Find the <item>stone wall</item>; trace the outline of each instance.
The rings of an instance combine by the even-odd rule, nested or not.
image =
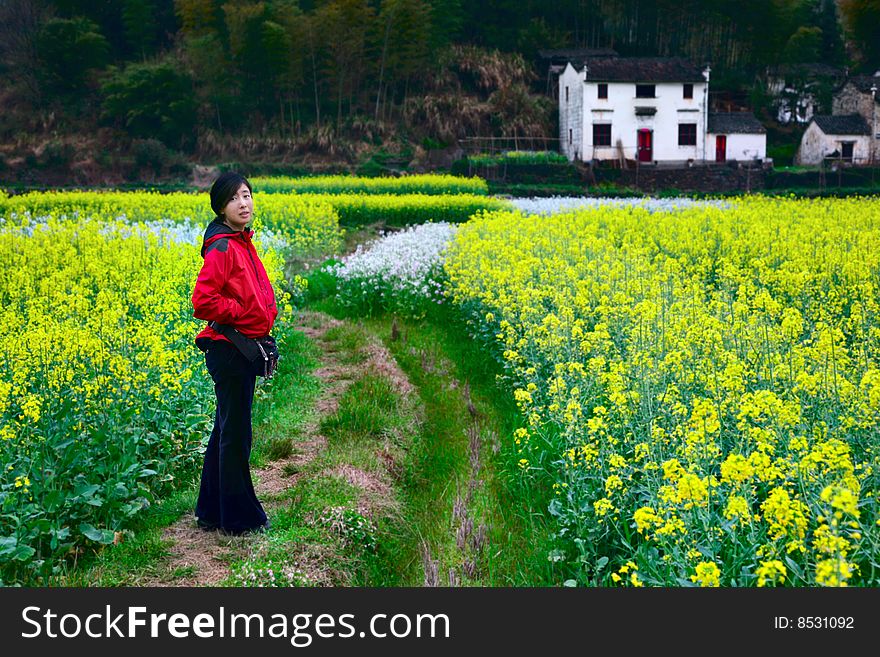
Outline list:
[[[865,119],[871,131],[870,147],[873,151],[873,160],[870,153],[867,159],[875,163],[880,162],[880,104],[872,98],[871,94],[861,91],[850,82],[845,85],[833,98],[833,114],[847,114],[858,113]],[[880,78],[877,85],[880,86]]]
[[[718,166],[698,166],[676,169],[641,167],[637,170],[633,168],[616,172],[614,181],[620,185],[632,187],[648,193],[673,189],[685,192],[702,192],[707,193],[737,191],[757,191],[765,188],[766,171],[762,168],[746,168],[732,163]],[[596,170],[597,183],[603,182],[603,172]]]
[[[873,117],[872,115],[874,103],[870,93],[865,93],[857,89],[850,81],[833,97],[832,114],[837,115],[841,115],[857,113],[864,117],[870,126]]]

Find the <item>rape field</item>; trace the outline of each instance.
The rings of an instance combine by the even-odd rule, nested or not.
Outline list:
[[[117,540],[126,523],[198,470],[202,447],[209,434],[213,392],[193,340],[203,323],[193,319],[190,296],[201,261],[199,247],[205,225],[214,217],[207,194],[80,191],[0,195],[0,228],[8,255],[0,277],[0,297],[3,301],[0,329],[0,549],[0,584],[51,584],[85,550]],[[297,276],[284,280],[285,261],[338,251],[343,234],[338,209],[348,196],[264,194],[256,193],[255,240],[278,297],[281,312],[276,329],[282,347],[295,304],[301,301],[305,280]],[[423,196],[430,211],[452,207],[459,218],[472,199]],[[382,217],[382,207],[407,205],[381,195],[372,197],[373,216]],[[259,386],[258,395],[272,390],[272,382]],[[482,207],[497,207],[497,201],[484,198]]]
[[[880,429],[880,297],[880,201],[873,199],[803,201],[753,198],[723,208],[708,206],[652,215],[647,209],[602,207],[539,218],[512,212],[486,213],[460,228],[444,262],[453,301],[465,309],[476,331],[496,348],[506,364],[511,388],[526,421],[514,437],[524,475],[552,483],[556,495],[549,509],[558,522],[559,549],[550,555],[576,584],[743,586],[879,585],[880,581],[880,514],[878,508]]]
[[[503,366],[502,392],[517,399],[520,428],[506,438],[511,473],[553,497],[549,507],[533,509],[554,518],[555,548],[549,555],[560,581],[570,585],[673,586],[880,586],[880,514],[877,501],[880,404],[880,297],[880,200],[863,198],[806,201],[755,197],[735,201],[589,204],[569,200],[520,203],[522,210],[486,197],[469,222],[460,223],[470,198],[416,196],[264,194],[255,197],[258,247],[281,298],[280,338],[305,286],[304,279],[282,280],[285,259],[339,251],[346,204],[368,209],[353,225],[387,215],[391,224],[428,223],[392,233],[312,275],[355,315],[391,312],[422,318],[437,304],[452,308]],[[189,294],[200,264],[197,245],[211,214],[207,195],[69,192],[0,197],[0,226],[11,256],[0,277],[2,299],[0,405],[0,583],[47,583],[88,546],[112,542],[126,522],[196,469],[210,423],[211,389],[191,340],[202,324],[192,318]]]
[[[176,230],[200,237],[205,227],[214,217],[207,194],[136,192],[63,191],[59,192],[33,192],[16,196],[7,196],[0,192],[0,216],[6,224],[20,224],[47,217],[72,220],[81,217],[91,217],[98,220],[118,219],[125,222],[151,224],[158,222],[180,224]],[[257,195],[257,209],[254,227],[259,235],[266,239],[266,246],[282,247],[300,254],[331,251],[338,248],[340,241],[339,216],[332,204],[322,197],[294,197],[282,195]]]
[[[179,195],[132,194],[109,196],[70,193],[37,197],[10,199],[0,213],[7,256],[0,278],[3,307],[0,325],[0,463],[0,583],[46,583],[61,572],[64,560],[87,546],[114,542],[118,530],[201,463],[200,447],[211,428],[208,414],[214,397],[208,378],[194,375],[203,364],[192,342],[202,323],[193,319],[190,295],[201,261],[199,250],[204,224],[190,223],[187,211],[209,207],[206,194],[192,200]],[[289,318],[291,295],[301,293],[301,278],[289,284],[283,280],[284,254],[334,245],[340,233],[332,207],[296,206],[281,218],[281,234],[291,227],[298,233],[292,244],[267,230],[259,241],[263,258],[279,297],[279,306]],[[21,211],[21,202],[30,204],[30,211]]]
[[[123,524],[176,484],[176,477],[200,464],[200,444],[210,430],[208,413],[213,397],[209,379],[193,375],[202,364],[192,341],[201,324],[192,318],[190,294],[201,261],[197,243],[172,227],[132,225],[115,220],[83,219],[75,222],[50,219],[1,229],[8,256],[0,277],[3,307],[0,325],[0,462],[4,463],[0,487],[0,558],[3,583],[48,581],[60,571],[61,559],[88,544],[112,543]],[[280,306],[290,308],[281,271],[283,261],[277,251],[269,250],[264,260],[279,293]]]
[[[265,227],[299,253],[314,252],[331,252],[339,246],[340,227],[356,227],[379,222],[393,227],[432,221],[464,222],[477,211],[488,209],[507,209],[513,206],[508,202],[478,194],[376,193],[306,193],[296,194],[266,193],[255,187],[256,227]],[[214,217],[205,196],[185,193],[150,193],[74,191],[68,192],[35,192],[9,197],[0,192],[0,216],[15,221],[28,217],[53,216],[89,216],[116,217],[130,221],[148,222],[163,219],[183,223],[206,223]]]
[[[255,177],[250,180],[255,188],[268,193],[325,194],[374,194],[397,195],[404,194],[449,195],[463,194],[488,195],[488,184],[483,180],[476,177],[467,178],[458,176],[434,174],[421,174],[396,177],[323,176],[315,177]]]
[[[880,514],[878,508],[880,429],[880,323],[878,317],[880,274],[880,200],[804,200],[755,198],[723,203],[610,204],[542,215],[542,202],[527,204],[528,211],[484,212],[463,226],[426,226],[390,238],[333,266],[340,301],[350,307],[424,314],[443,284],[441,303],[451,301],[461,310],[472,333],[494,351],[505,369],[505,384],[522,412],[522,426],[511,436],[519,473],[536,487],[552,487],[557,548],[548,555],[568,584],[638,586],[876,586],[880,581]]]

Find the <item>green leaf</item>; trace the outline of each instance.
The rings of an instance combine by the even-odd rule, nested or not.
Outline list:
[[[51,535],[50,544],[51,547],[54,551],[59,546],[60,542],[68,538],[70,531],[68,527],[63,527],[59,529],[54,529],[50,531],[50,537]]]
[[[63,505],[66,498],[62,491],[53,490],[46,494],[43,500],[43,506],[46,511],[50,513],[54,511]]]
[[[573,579],[569,579],[564,581],[563,586],[566,587],[576,587],[577,585],[577,581]]]
[[[609,560],[609,558],[605,556],[603,556],[597,561],[596,565],[596,569],[597,571],[602,569],[608,564]]]
[[[53,445],[54,450],[59,454],[65,451],[71,445],[75,442],[75,438],[71,438],[58,443]]]
[[[11,558],[18,561],[26,561],[32,557],[33,557],[35,553],[35,549],[29,546],[25,545],[18,545],[11,555]]]
[[[74,490],[74,496],[76,497],[89,498],[94,495],[94,493],[98,491],[101,485],[93,484],[79,484]]]
[[[184,417],[184,422],[187,428],[192,428],[198,425],[204,423],[207,419],[205,415],[199,414],[189,414]]]
[[[91,540],[105,545],[113,542],[114,538],[114,532],[108,530],[98,529],[87,523],[82,523],[79,528],[83,535],[84,535]]]
[[[803,575],[802,570],[799,564],[794,561],[790,556],[784,554],[783,558],[790,572],[794,574],[797,578],[801,578]]]
[[[25,561],[31,558],[35,553],[35,549],[27,545],[19,544],[17,538],[13,537],[0,537],[0,556],[10,560]]]

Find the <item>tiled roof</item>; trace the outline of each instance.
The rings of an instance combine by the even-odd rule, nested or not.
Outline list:
[[[602,58],[590,59],[578,66],[579,70],[587,66],[587,82],[625,82],[648,83],[671,82],[705,82],[701,67],[681,58],[619,58]]]
[[[846,115],[814,115],[812,119],[826,135],[870,135],[870,130],[864,118],[858,114],[850,114]]]
[[[735,134],[739,133],[756,134],[761,134],[766,133],[766,129],[751,112],[719,112],[708,114],[708,132],[714,134]]]

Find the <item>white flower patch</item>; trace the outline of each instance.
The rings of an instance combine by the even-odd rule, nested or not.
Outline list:
[[[104,229],[103,233],[108,235],[111,231],[114,235],[123,237],[138,236],[146,238],[153,236],[157,237],[160,246],[168,242],[201,246],[206,226],[204,222],[178,221],[166,219],[145,222],[121,228],[110,225]],[[253,240],[257,249],[261,252],[272,250],[280,251],[287,247],[286,241],[269,230],[262,229],[255,232]]]
[[[147,239],[155,237],[160,247],[168,243],[186,244],[201,246],[206,226],[205,222],[201,221],[162,219],[132,224],[128,222],[126,214],[122,214],[109,221],[91,216],[80,217],[78,211],[71,214],[31,216],[31,212],[27,211],[20,215],[12,212],[9,217],[0,217],[0,234],[8,231],[32,237],[35,230],[47,230],[50,221],[54,219],[60,221],[95,221],[103,224],[100,234],[106,237],[127,238],[135,236]],[[264,227],[254,232],[253,242],[260,253],[270,250],[281,252],[288,247],[287,240]]]
[[[335,275],[343,289],[360,288],[364,296],[374,292],[383,297],[389,295],[413,295],[442,303],[442,285],[436,278],[443,265],[443,254],[454,237],[457,225],[441,222],[419,225],[386,235],[366,245],[359,245],[354,253],[344,258],[342,262],[329,267],[328,271]]]
[[[188,222],[179,222],[164,219],[134,224],[106,223],[99,232],[105,236],[110,236],[118,238],[124,238],[139,237],[145,239],[156,238],[159,246],[169,243],[174,243],[196,245],[200,244],[204,230],[202,226]],[[125,216],[123,215],[117,220],[125,222]]]
[[[586,197],[557,197],[543,198],[534,197],[530,198],[511,199],[511,203],[523,213],[537,215],[548,215],[565,212],[570,212],[578,209],[605,206],[628,207],[632,206],[645,208],[650,212],[669,212],[698,207],[714,206],[722,209],[730,207],[730,203],[718,200],[697,200],[684,197],[674,198],[644,198],[640,197],[632,198]]]

